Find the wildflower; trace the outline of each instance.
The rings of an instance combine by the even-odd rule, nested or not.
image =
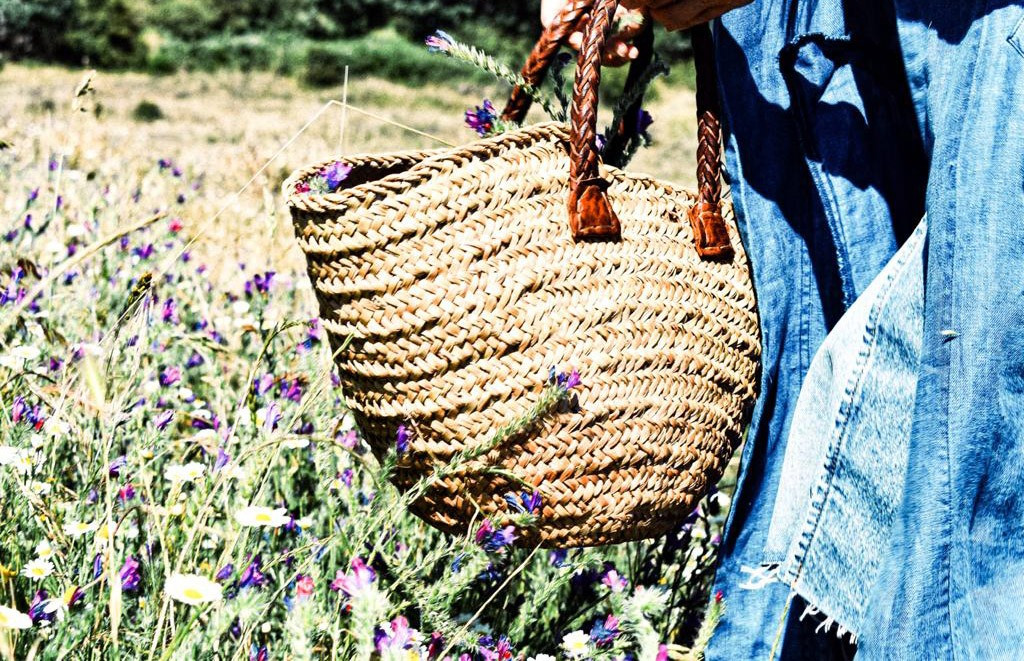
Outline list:
[[[130,555],[125,561],[120,571],[120,577],[123,590],[130,592],[137,590],[141,582],[140,563]]]
[[[378,627],[375,632],[374,640],[377,651],[382,652],[389,650],[402,650],[411,648],[415,640],[418,636],[418,632],[410,628],[408,621],[404,616],[397,616],[386,628]]]
[[[98,529],[98,524],[95,522],[91,522],[87,523],[83,522],[71,521],[64,524],[62,528],[64,533],[70,537],[79,537],[86,534],[94,532]]]
[[[309,183],[305,181],[298,181],[295,186],[295,192],[299,194],[308,193],[311,189]]]
[[[628,580],[620,575],[618,573],[615,569],[610,569],[604,576],[601,582],[609,588],[614,593],[618,593],[623,592],[628,585]]]
[[[189,357],[186,362],[186,368],[191,369],[201,365],[205,362],[204,358],[198,353],[193,352]]]
[[[168,298],[163,303],[161,311],[161,318],[164,323],[175,324],[179,323],[180,321],[178,314],[176,302],[173,298]]]
[[[111,477],[120,477],[122,471],[127,465],[126,455],[121,455],[108,465],[108,475]]]
[[[485,99],[482,107],[478,106],[465,112],[465,121],[468,127],[476,131],[481,136],[487,136],[494,130],[497,117],[495,109],[490,100]]]
[[[228,579],[233,574],[234,570],[234,565],[230,563],[220,569],[215,576],[215,580],[222,582]]]
[[[222,587],[217,583],[199,575],[174,573],[167,581],[164,588],[167,594],[174,600],[190,605],[194,605],[222,600],[223,594]]]
[[[295,597],[297,602],[301,603],[309,600],[313,594],[315,586],[313,578],[308,575],[299,575],[296,579],[296,590]]]
[[[246,295],[251,297],[256,293],[266,294],[269,293],[271,282],[276,272],[269,271],[264,274],[255,274],[252,280],[246,282],[244,287]]]
[[[330,585],[330,590],[342,592],[346,596],[351,598],[368,590],[376,579],[376,572],[360,558],[356,556],[351,563],[351,573],[346,573],[338,569],[335,579]]]
[[[253,391],[258,396],[262,396],[270,390],[274,382],[274,376],[268,373],[265,373],[253,382]]]
[[[638,107],[636,121],[636,130],[638,134],[642,134],[646,132],[649,127],[653,124],[654,120],[650,113],[646,110]]]
[[[159,381],[162,386],[167,387],[175,384],[179,382],[182,374],[180,368],[173,366],[168,366],[162,370],[159,376]]]
[[[184,226],[183,221],[179,218],[175,217],[170,220],[168,227],[169,231],[176,233],[182,230]]]
[[[191,483],[202,477],[205,472],[205,466],[197,462],[190,462],[184,465],[175,464],[169,465],[165,468],[164,477],[173,484]]]
[[[281,396],[286,399],[300,404],[303,394],[300,381],[296,379],[291,381],[284,380],[281,382],[280,387]]]
[[[6,606],[0,606],[0,628],[25,629],[30,628],[32,625],[32,619],[26,614]]]
[[[401,455],[407,452],[409,448],[409,435],[407,427],[404,425],[399,425],[396,435],[396,449],[398,454]]]
[[[619,634],[619,620],[613,614],[609,614],[603,622],[600,620],[596,621],[590,632],[590,639],[598,648],[610,646]]]
[[[41,580],[49,576],[53,573],[54,566],[50,561],[37,558],[27,563],[23,568],[21,574],[26,577],[33,580]]]
[[[519,513],[534,514],[541,505],[541,499],[538,491],[534,490],[532,493],[524,492],[517,497],[515,493],[509,493],[505,494],[504,498],[509,505]]]
[[[589,655],[589,650],[590,636],[582,631],[578,630],[567,634],[563,637],[562,646],[569,658],[580,658]]]
[[[350,450],[354,449],[358,443],[358,437],[357,433],[353,428],[345,432],[340,441],[342,446]]]
[[[221,470],[230,463],[231,457],[222,446],[218,447],[217,456],[214,467],[215,471]]]
[[[279,422],[283,417],[280,407],[275,402],[271,402],[269,406],[263,407],[256,411],[256,422],[268,433],[276,429]]]
[[[348,177],[352,170],[352,167],[341,162],[335,162],[323,170],[322,175],[325,178],[329,193],[338,189],[343,181]],[[267,283],[269,286],[269,277]]]
[[[558,549],[550,552],[549,557],[550,563],[557,568],[562,568],[566,563],[568,551],[564,549]]]
[[[162,412],[155,418],[154,423],[157,429],[161,431],[165,430],[174,418],[174,411],[170,410],[166,410]]]
[[[54,552],[53,548],[48,540],[43,540],[36,545],[35,552],[38,559],[47,559],[53,556]]]
[[[239,579],[238,587],[242,589],[262,587],[267,581],[266,577],[262,571],[262,556],[256,555],[243,571]]]
[[[668,647],[664,644],[659,644],[658,650],[655,661],[669,661],[668,651]]]
[[[136,491],[134,487],[131,483],[128,483],[119,488],[118,493],[118,498],[124,503],[131,500],[135,497]]]
[[[494,528],[493,525],[489,519],[485,519],[476,533],[475,537],[476,543],[489,552],[498,552],[511,545],[514,541],[516,537],[514,534],[515,527],[511,525],[499,530]]]
[[[448,52],[454,45],[454,39],[447,33],[438,29],[434,34],[429,36],[425,39],[425,43],[430,52]]]
[[[137,247],[133,250],[133,254],[141,260],[148,260],[154,254],[155,250],[153,244],[147,244],[142,246]]]
[[[237,522],[244,526],[255,527],[265,527],[276,528],[288,523],[290,519],[285,508],[273,508],[258,506],[249,506],[240,510],[235,513],[235,518]]]
[[[0,445],[0,466],[11,466],[17,468],[23,472],[27,472],[26,467],[31,467],[31,455],[25,450],[11,446],[5,445]]]

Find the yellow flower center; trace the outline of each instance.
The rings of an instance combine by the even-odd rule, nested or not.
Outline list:
[[[258,513],[255,518],[255,520],[261,523],[265,523],[270,522],[271,518],[269,514],[265,513]]]
[[[189,599],[196,600],[200,600],[203,598],[203,594],[198,590],[194,588],[185,588],[183,591],[183,595]]]
[[[9,624],[10,621],[6,614],[0,612],[0,625],[5,625]]]

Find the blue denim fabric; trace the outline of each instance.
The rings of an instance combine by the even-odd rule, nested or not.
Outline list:
[[[923,222],[881,273],[840,320],[814,358],[796,405],[766,547],[768,557],[784,547],[786,556],[775,577],[792,587],[809,605],[806,611],[827,615],[815,629],[855,637],[864,630],[870,591],[878,580],[883,550],[891,536],[902,499],[921,350],[924,309],[924,253],[926,226]]]
[[[907,452],[905,486],[888,544],[880,547],[880,573],[862,609],[858,659],[1020,658],[1024,640],[1024,458],[1024,292],[1024,108],[1024,6],[1005,0],[761,0],[724,16],[716,32],[727,139],[726,163],[759,297],[764,347],[762,395],[742,458],[741,477],[723,543],[717,586],[726,595],[727,611],[708,652],[709,659],[826,658],[843,654],[801,621],[802,607],[787,608],[790,590],[779,582],[754,591],[739,588],[787,559],[769,539],[794,408],[810,359],[834,323],[875,277],[926,210],[929,219],[921,364]]]
[[[938,2],[931,0],[896,0],[907,69],[931,161],[926,203],[929,226],[922,361],[910,437],[906,486],[897,526],[884,558],[882,575],[872,595],[859,655],[866,659],[919,658],[924,649],[930,659],[1020,659],[1024,654],[1024,279],[1024,50],[1024,4],[1005,0]]]
[[[825,1],[760,0],[723,16],[715,32],[726,136],[726,164],[740,228],[752,266],[762,325],[763,359],[761,394],[741,460],[741,473],[722,546],[715,588],[724,594],[727,609],[708,650],[708,659],[767,659],[774,646],[786,658],[824,658],[841,653],[832,637],[817,635],[796,609],[787,609],[790,594],[787,586],[774,581],[757,590],[742,589],[768,565],[784,561],[784,548],[773,558],[764,553],[793,411],[813,355],[848,305],[868,286],[922,217],[926,169],[917,118],[904,75],[891,0]]]

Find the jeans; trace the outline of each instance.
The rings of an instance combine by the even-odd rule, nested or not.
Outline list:
[[[783,569],[790,548],[771,542],[776,503],[789,492],[783,467],[798,397],[813,356],[840,318],[883,269],[927,213],[920,364],[908,435],[892,439],[905,444],[906,466],[892,508],[892,529],[877,546],[878,581],[860,587],[866,593],[858,634],[858,658],[1012,658],[1024,645],[1024,565],[1024,340],[1024,96],[1024,6],[1005,0],[757,0],[722,17],[715,31],[726,138],[726,164],[745,246],[750,256],[761,315],[763,348],[762,392],[741,461],[741,474],[723,541],[716,589],[723,592],[727,608],[708,651],[708,659],[829,658],[847,653],[792,601],[791,587],[773,580],[751,591],[767,568]]]

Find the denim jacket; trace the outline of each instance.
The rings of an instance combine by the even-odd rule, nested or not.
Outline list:
[[[728,605],[707,657],[741,659],[842,657],[852,651],[822,630],[856,633],[859,658],[1014,658],[1024,646],[1024,562],[1024,332],[1024,91],[1023,6],[1007,0],[758,0],[723,16],[715,32],[727,137],[726,162],[743,237],[751,260],[762,320],[763,349],[762,394],[742,458],[740,479],[727,527],[717,581]],[[824,406],[794,427],[799,395],[814,355],[845,312],[868,288],[927,213],[928,239],[919,238],[920,285],[901,300],[919,302],[919,359],[910,382],[884,397],[886,365],[913,357],[882,350],[867,373],[881,395],[858,407]],[[832,445],[835,425],[882,430],[878,473],[861,475],[850,466],[864,463]],[[807,522],[823,478],[838,495],[870,483],[883,483],[874,502],[856,506],[861,516],[823,513],[808,533]],[[824,402],[842,402],[827,391],[845,380],[825,377],[816,382]],[[854,366],[865,344],[855,342],[837,360]],[[902,407],[890,425],[863,424],[867,419],[886,420],[885,407]],[[829,551],[828,538],[847,542],[842,550]],[[867,574],[850,565],[858,561],[873,563]],[[846,449],[865,437],[853,434]]]

